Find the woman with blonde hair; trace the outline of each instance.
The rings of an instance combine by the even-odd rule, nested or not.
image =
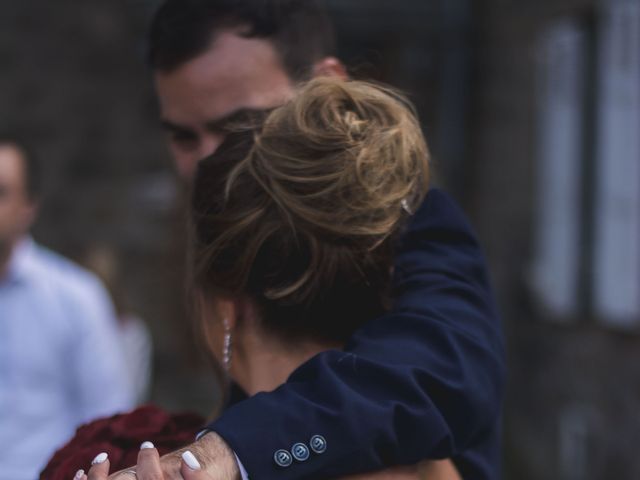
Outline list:
[[[329,350],[338,361],[353,365],[353,381],[358,382],[358,359],[341,349],[359,326],[390,309],[394,248],[413,212],[422,204],[429,183],[429,155],[421,130],[410,103],[394,90],[369,83],[322,78],[304,85],[291,101],[265,114],[256,128],[246,128],[230,134],[217,152],[200,163],[193,189],[192,218],[193,230],[192,261],[194,288],[202,330],[210,350],[231,379],[249,396],[275,390],[285,382],[304,378],[308,371],[302,365],[320,352]],[[446,460],[399,468],[367,474],[361,478],[410,478],[459,479],[452,462]],[[318,435],[309,448],[276,458],[284,469],[290,460],[301,464],[318,455],[330,455],[330,440]],[[138,480],[156,479],[160,469],[155,449],[143,449],[137,469]],[[212,478],[200,468],[210,460],[185,452],[182,476],[194,480]],[[358,412],[343,411],[338,403],[327,415],[339,417],[345,422],[358,422]],[[100,480],[107,475],[104,464],[95,465],[89,473],[90,480]],[[380,377],[379,389],[393,389],[397,386]],[[394,445],[379,446],[391,456]],[[302,469],[299,478],[308,478]],[[332,392],[316,392],[324,397]]]

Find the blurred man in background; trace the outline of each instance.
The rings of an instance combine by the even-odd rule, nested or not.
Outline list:
[[[113,309],[106,291],[95,277],[66,259],[36,244],[27,234],[37,214],[38,166],[34,157],[18,139],[10,137],[0,137],[0,477],[13,480],[33,480],[52,453],[66,442],[78,425],[90,419],[128,409],[132,406],[132,394],[126,381],[127,375],[116,336]]]

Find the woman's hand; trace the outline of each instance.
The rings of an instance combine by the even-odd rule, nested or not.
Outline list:
[[[87,475],[84,470],[78,470],[74,477],[74,480],[106,480],[109,474],[110,464],[108,457],[108,454],[103,452],[97,455],[92,462],[92,465]]]
[[[226,444],[218,435],[210,433],[186,448],[161,457],[158,452],[150,442],[143,442],[137,460],[137,465],[113,474],[109,477],[109,460],[106,453],[101,454],[96,457],[89,472],[79,471],[73,480],[235,480],[240,478],[237,464],[232,452]]]

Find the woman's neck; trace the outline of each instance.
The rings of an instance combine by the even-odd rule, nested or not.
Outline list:
[[[325,350],[342,347],[339,345],[328,342],[306,341],[297,341],[287,342],[269,335],[252,331],[243,331],[234,342],[232,348],[232,362],[230,370],[231,375],[247,394],[251,396],[261,392],[269,392],[282,385],[297,368],[317,354]]]

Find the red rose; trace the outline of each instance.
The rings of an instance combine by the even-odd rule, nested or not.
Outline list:
[[[170,414],[155,406],[143,406],[131,412],[93,421],[78,428],[74,437],[63,447],[56,452],[40,475],[40,480],[68,480],[73,477],[78,469],[88,469],[93,458],[100,452],[108,452],[112,472],[118,471],[136,464],[140,444],[145,441],[151,441],[162,455],[183,447],[194,441],[195,435],[204,427],[205,419],[195,414]]]

